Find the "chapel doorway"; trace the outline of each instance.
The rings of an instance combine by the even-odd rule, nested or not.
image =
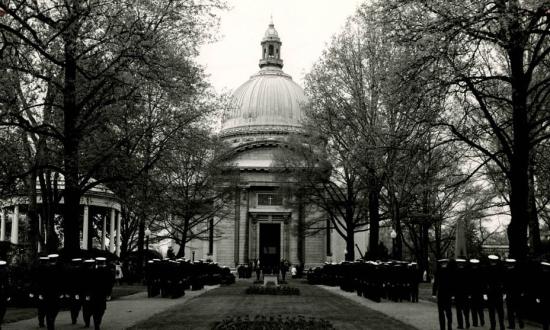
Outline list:
[[[265,223],[267,224],[260,224],[259,232],[259,251],[260,265],[262,266],[264,273],[273,273],[277,271],[280,259],[281,251],[280,252],[281,240],[281,224]]]

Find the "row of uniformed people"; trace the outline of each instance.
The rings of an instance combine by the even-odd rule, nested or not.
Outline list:
[[[307,274],[308,282],[314,284],[321,284],[333,286],[339,285],[342,290],[349,291],[356,291],[358,295],[363,296],[379,303],[382,298],[398,302],[405,301],[418,302],[418,288],[421,277],[416,263],[411,263],[400,261],[391,261],[387,262],[358,260],[354,262],[343,262],[336,264],[327,263],[322,267],[318,267],[309,270]]]
[[[101,322],[106,309],[106,301],[109,300],[114,282],[114,273],[107,263],[106,258],[102,257],[84,260],[80,258],[75,258],[68,262],[61,261],[58,254],[51,254],[46,257],[41,257],[31,270],[31,278],[32,282],[29,295],[35,302],[38,310],[38,319],[39,327],[55,328],[55,320],[59,311],[63,307],[70,307],[72,324],[76,324],[81,308],[85,327],[89,327],[92,317],[95,329],[100,329]]]
[[[200,290],[206,285],[227,284],[231,284],[235,282],[235,277],[230,271],[229,267],[221,267],[216,263],[200,261],[193,262],[183,259],[170,260],[172,259],[153,259],[148,261],[145,271],[145,278],[147,287],[148,297],[154,297],[160,294],[161,297],[166,297],[177,298],[185,294],[185,290],[189,289],[194,290]]]
[[[497,329],[497,323],[500,330],[505,329],[504,306],[506,307],[508,327],[514,330],[517,321],[520,328],[524,328],[524,318],[528,309],[532,312],[534,317],[542,322],[544,330],[548,330],[550,317],[550,263],[544,261],[540,262],[519,262],[513,259],[501,260],[498,256],[490,255],[486,260],[472,259],[443,259],[438,261],[433,288],[433,295],[437,297],[439,323],[442,330],[452,328],[452,306],[453,300],[456,307],[456,316],[458,328],[470,328],[470,315],[474,327],[485,325],[484,308],[488,309],[490,328]]]

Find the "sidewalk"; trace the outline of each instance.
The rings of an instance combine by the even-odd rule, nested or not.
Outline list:
[[[218,287],[219,286],[206,286],[205,289],[197,291],[186,291],[185,296],[176,299],[164,298],[147,298],[146,292],[142,292],[127,296],[118,299],[107,303],[107,309],[102,322],[101,330],[117,330],[129,328],[139,322],[147,319],[158,313],[177,305],[183,304],[192,299],[199,296],[208,291]],[[82,312],[80,314],[76,325],[72,325],[70,319],[70,312],[64,311],[59,313],[56,319],[56,330],[73,329],[79,329],[83,328]],[[2,329],[12,329],[17,330],[38,329],[38,321],[36,317],[34,318],[6,324],[2,324]],[[90,326],[93,330],[93,319]]]
[[[421,300],[417,303],[404,302],[398,303],[383,300],[379,304],[363,297],[357,296],[356,292],[345,292],[338,287],[334,287],[321,285],[316,285],[325,290],[341,296],[358,303],[366,307],[379,312],[410,325],[416,328],[426,330],[439,330],[439,326],[437,309],[437,305],[432,302]],[[487,311],[485,311],[485,327],[475,327],[471,326],[470,329],[490,329],[489,324],[489,319]],[[526,324],[524,330],[532,330],[541,328]],[[453,307],[453,328],[457,327],[455,310]],[[505,319],[506,328],[507,323]]]

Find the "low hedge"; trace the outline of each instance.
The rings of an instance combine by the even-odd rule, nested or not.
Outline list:
[[[211,328],[214,330],[231,330],[235,329],[244,330],[278,330],[282,329],[289,330],[296,330],[300,329],[311,330],[331,330],[336,328],[328,321],[311,317],[307,318],[301,315],[288,317],[283,318],[281,315],[275,316],[256,315],[253,319],[247,315],[243,317],[239,316],[229,317],[220,322],[218,322]]]
[[[251,286],[246,289],[245,293],[248,294],[271,295],[300,295],[300,289],[288,286],[277,286],[279,287],[273,286]]]

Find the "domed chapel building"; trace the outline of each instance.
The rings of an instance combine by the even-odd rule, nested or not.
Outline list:
[[[302,89],[291,77],[282,70],[281,41],[272,21],[268,27],[261,42],[262,55],[259,63],[260,71],[233,92],[230,109],[224,114],[220,136],[231,148],[227,167],[233,173],[238,173],[238,187],[228,211],[212,222],[216,224],[216,238],[201,242],[190,242],[186,247],[186,256],[208,259],[231,267],[259,259],[264,266],[277,263],[284,258],[294,265],[302,264],[306,267],[322,264],[327,261],[339,261],[344,259],[345,245],[330,229],[322,229],[313,234],[304,232],[301,225],[308,220],[307,208],[299,204],[294,196],[290,196],[284,186],[289,184],[288,177],[276,165],[277,150],[292,134],[301,132],[301,123],[305,115],[303,107],[307,100]],[[332,249],[343,250],[333,256]]]

